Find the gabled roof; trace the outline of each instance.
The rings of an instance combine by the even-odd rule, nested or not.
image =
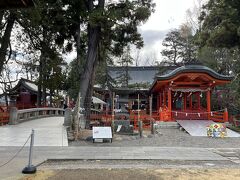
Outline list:
[[[142,83],[147,83],[152,84],[153,81],[155,76],[160,73],[161,70],[172,70],[176,68],[177,67],[171,66],[167,67],[153,66],[129,66],[128,69],[128,73],[130,77],[129,81],[129,85],[133,84]],[[115,80],[121,75],[119,74],[126,72],[126,67],[122,66],[109,66],[108,69],[108,73],[111,78]]]
[[[222,75],[209,68],[205,66],[199,65],[188,65],[186,66],[182,66],[178,68],[177,68],[169,73],[164,75],[158,76],[157,75],[155,79],[160,80],[167,80],[172,78],[178,75],[178,74],[185,73],[190,73],[195,72],[202,73],[206,73],[214,78],[221,80],[232,80],[233,78],[232,76],[228,76]]]
[[[233,76],[230,76],[222,75],[209,68],[205,66],[199,65],[186,65],[178,68],[166,74],[160,76],[156,76],[151,88],[150,87],[150,91],[155,92],[159,91],[163,88],[170,87],[173,89],[191,88],[198,89],[203,88],[201,89],[212,87],[219,85],[222,85],[230,82],[233,78]]]
[[[20,87],[25,89],[31,93],[34,94],[36,94],[36,96],[38,92],[38,88],[37,84],[32,81],[22,78],[18,81],[18,82],[16,86],[13,88],[9,90],[9,94],[13,94],[17,92],[18,91]],[[49,93],[48,91],[47,93]]]

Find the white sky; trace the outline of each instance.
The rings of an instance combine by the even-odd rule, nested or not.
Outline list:
[[[155,13],[153,13],[149,19],[143,26],[139,27],[139,29],[144,39],[145,44],[144,48],[140,51],[141,53],[141,61],[140,65],[154,65],[154,59],[161,60],[161,56],[160,52],[162,48],[162,41],[164,38],[167,32],[168,32],[172,29],[179,28],[179,27],[182,23],[186,22],[186,12],[188,9],[192,9],[196,0],[153,0],[156,4]]]
[[[164,30],[178,27],[180,25],[185,21],[185,18],[186,10],[193,7],[194,3],[194,0],[153,0],[156,4],[155,13],[153,13],[147,22],[140,28],[143,30]]]

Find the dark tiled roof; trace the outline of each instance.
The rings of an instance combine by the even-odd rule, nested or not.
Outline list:
[[[18,82],[16,86],[9,90],[9,94],[13,94],[17,92],[18,92],[18,91],[20,87],[24,87],[27,90],[33,94],[37,94],[38,92],[38,87],[36,83],[32,81],[22,78],[18,81]],[[49,90],[47,90],[47,94],[49,94]]]
[[[174,67],[167,67],[161,68],[158,66],[129,66],[128,68],[128,72],[130,77],[129,84],[143,83],[147,83],[152,84],[156,75],[160,73],[161,69],[164,69],[164,71],[170,69],[172,70],[176,68]],[[108,69],[109,74],[112,78],[116,80],[120,75],[121,73],[125,72],[125,67],[119,66],[109,66]]]
[[[222,75],[209,68],[205,66],[199,65],[185,65],[187,66],[182,66],[170,72],[170,73],[159,76],[156,76],[156,79],[159,80],[167,80],[172,78],[181,73],[186,73],[197,72],[201,72],[206,73],[211,76],[217,79],[222,80],[232,80],[233,78],[233,76],[228,76]]]

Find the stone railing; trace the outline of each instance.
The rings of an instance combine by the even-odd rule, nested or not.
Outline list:
[[[34,119],[42,118],[46,117],[59,116],[64,116],[64,114],[65,110],[61,108],[38,108],[26,109],[18,110],[16,107],[12,107],[10,110],[9,124],[12,125],[26,121]]]

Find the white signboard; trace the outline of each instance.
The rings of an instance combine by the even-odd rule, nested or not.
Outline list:
[[[93,139],[112,139],[112,132],[111,127],[93,127],[92,134],[93,132]]]

